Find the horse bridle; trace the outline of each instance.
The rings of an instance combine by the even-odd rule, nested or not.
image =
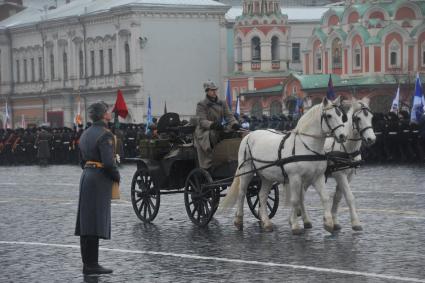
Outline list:
[[[323,130],[323,122],[324,120],[326,124],[328,128],[329,130],[330,128],[330,136],[334,136],[335,131],[338,129],[338,128],[346,126],[344,124],[347,120],[347,116],[345,112],[340,106],[332,105],[332,106],[325,108],[323,108],[321,118],[321,127]],[[330,126],[326,112],[328,110],[333,109],[331,108],[335,108],[335,111],[339,118],[340,115],[341,117],[341,113],[343,115],[342,118],[343,123],[333,128]]]
[[[360,129],[360,127],[359,123],[360,119],[357,115],[359,115],[362,111],[365,116],[369,116],[369,112],[372,116],[373,114],[367,106],[360,102],[359,103],[361,106],[361,108],[355,112],[353,113],[352,117],[353,125],[353,129],[357,130],[357,131],[360,135],[361,139],[364,139],[363,135],[365,131],[366,131],[369,129],[373,129],[373,127],[371,126],[366,127],[362,129]]]

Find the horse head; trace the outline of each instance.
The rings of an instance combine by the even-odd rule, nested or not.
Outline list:
[[[358,100],[354,101],[353,106],[352,113],[352,121],[353,131],[356,131],[367,146],[370,146],[374,144],[376,140],[376,136],[373,129],[372,124],[373,115],[369,107],[369,98],[363,98],[362,100]]]
[[[344,124],[347,120],[346,114],[342,110],[341,105],[341,101],[340,97],[339,97],[333,101],[329,100],[325,97],[322,102],[321,127],[323,132],[330,135],[334,137],[338,143],[342,143],[346,141],[347,137],[346,129]]]

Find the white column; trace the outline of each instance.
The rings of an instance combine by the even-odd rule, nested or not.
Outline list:
[[[271,42],[269,41],[265,42],[261,42],[260,44],[261,48],[261,71],[270,71],[272,70],[271,61]]]
[[[251,71],[251,42],[246,40],[242,42],[242,70],[243,72],[247,72]]]
[[[422,65],[422,62],[419,62],[418,54],[421,47],[419,45],[418,47],[418,42],[415,42],[413,50],[414,55],[413,56],[413,60],[414,64],[413,71],[416,73],[418,70],[418,64]]]
[[[381,48],[381,70],[380,74],[385,73],[386,65],[386,55],[385,44],[384,44],[380,46]]]
[[[375,46],[371,45],[369,47],[369,72],[370,74],[374,73],[375,64],[374,59],[374,47]]]

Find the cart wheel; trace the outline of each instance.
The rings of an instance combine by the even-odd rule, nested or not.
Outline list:
[[[146,168],[141,169],[136,171],[133,177],[131,187],[131,199],[134,210],[138,218],[145,222],[150,222],[154,220],[157,215],[159,209],[160,203],[160,192],[159,188],[155,185],[153,179]]]
[[[219,188],[209,187],[202,186],[212,182],[212,177],[205,169],[196,168],[189,173],[185,183],[184,200],[187,213],[192,222],[198,226],[202,227],[208,224],[217,209],[219,201]]]
[[[249,185],[247,192],[247,197],[246,195],[248,205],[252,213],[256,218],[260,220],[259,213],[259,192],[261,188],[261,180],[254,177],[254,178]],[[278,208],[279,202],[279,195],[278,184],[274,184],[271,189],[267,201],[267,210],[269,218],[273,218]]]

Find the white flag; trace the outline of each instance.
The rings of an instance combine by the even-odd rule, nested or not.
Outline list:
[[[399,107],[399,98],[400,90],[400,86],[398,86],[397,92],[395,98],[393,100],[392,105],[390,111],[391,112],[397,113],[398,115]]]
[[[11,128],[9,109],[8,104],[6,99],[5,109],[5,113],[4,128],[7,129],[7,128]]]

